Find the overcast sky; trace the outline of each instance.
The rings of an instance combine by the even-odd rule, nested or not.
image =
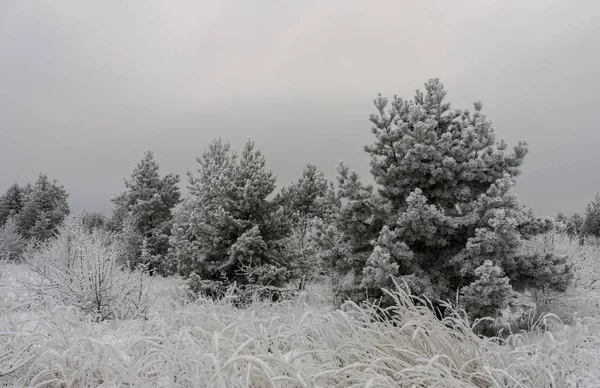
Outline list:
[[[40,171],[62,182],[70,194],[71,208],[110,213],[110,197],[119,190],[146,149],[153,150],[164,174],[172,172],[182,175],[182,188],[187,182],[185,171],[196,168],[195,160],[212,138],[220,136],[239,147],[251,136],[263,151],[282,186],[299,176],[305,163],[313,162],[333,178],[336,164],[343,158],[364,177],[368,176],[368,158],[362,147],[373,140],[368,119],[376,93],[412,97],[428,78],[439,77],[447,88],[453,108],[472,108],[472,102],[480,99],[499,136],[512,145],[521,137],[530,141],[530,151],[516,189],[521,201],[543,214],[582,211],[600,188],[600,135],[597,118],[600,86],[600,3],[596,1],[400,1],[274,1],[164,1],[1,0],[0,9],[0,192],[15,182],[34,181]]]

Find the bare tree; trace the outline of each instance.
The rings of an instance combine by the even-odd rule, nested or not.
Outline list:
[[[36,249],[28,250],[24,255],[24,261],[38,276],[38,281],[28,286],[45,299],[60,305],[75,306],[85,313],[91,314],[99,321],[107,319],[135,317],[145,313],[147,302],[143,271],[139,270],[130,271],[119,264],[123,252],[114,235],[100,231],[89,231],[83,224],[81,215],[69,218],[59,229],[57,236],[43,243]]]

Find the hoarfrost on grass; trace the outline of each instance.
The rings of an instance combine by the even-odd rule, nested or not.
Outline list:
[[[61,307],[47,308],[38,306],[26,290],[7,298],[5,291],[19,286],[15,272],[23,276],[27,269],[19,265],[10,265],[2,281],[0,335],[0,382],[9,385],[46,386],[110,386],[243,387],[416,386],[477,387],[500,386],[592,386],[600,384],[593,374],[600,369],[599,339],[595,336],[600,326],[594,318],[578,319],[566,327],[551,315],[541,319],[531,332],[516,334],[504,339],[477,337],[460,311],[440,322],[424,305],[415,305],[412,299],[402,292],[391,293],[398,303],[394,309],[381,311],[372,306],[359,306],[348,302],[337,311],[323,303],[324,287],[311,286],[303,298],[274,303],[255,302],[245,309],[236,308],[231,299],[216,301],[204,298],[189,300],[181,279],[147,278],[152,294],[146,319],[109,320],[101,322],[83,318],[74,308]],[[546,332],[545,327],[553,327],[553,332]]]

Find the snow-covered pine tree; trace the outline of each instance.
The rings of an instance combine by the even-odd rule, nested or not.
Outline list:
[[[45,240],[53,236],[59,226],[70,211],[67,200],[68,194],[62,185],[55,180],[51,181],[46,174],[40,174],[34,185],[25,187],[25,192],[23,206],[20,212],[15,217],[19,232],[24,238],[29,239]]]
[[[335,213],[336,207],[339,202],[335,196],[335,189],[333,183],[329,182],[322,171],[321,171],[314,165],[309,163],[304,168],[301,177],[296,181],[292,182],[289,186],[283,187],[281,191],[276,197],[276,201],[292,211],[299,218],[309,220],[315,217],[326,219],[331,213]]]
[[[0,226],[4,225],[10,217],[14,217],[22,211],[24,204],[25,196],[22,188],[15,182],[0,198]]]
[[[565,232],[566,230],[569,218],[562,212],[559,212],[554,218],[555,225],[555,229],[560,232]]]
[[[223,284],[234,281],[240,284],[254,283],[280,286],[289,276],[283,242],[290,229],[283,208],[267,198],[275,188],[275,178],[272,172],[266,168],[266,160],[260,151],[255,149],[252,141],[247,142],[241,154],[233,153],[229,144],[218,139],[212,141],[207,150],[197,160],[199,164],[198,175],[189,174],[189,196],[176,216],[171,240],[173,257],[181,274],[211,282],[211,288],[217,283]]]
[[[350,170],[349,166],[342,162],[337,166],[337,198],[342,200],[340,208],[331,222],[317,222],[315,240],[319,248],[319,256],[323,265],[332,276],[333,285],[340,303],[347,299],[360,300],[364,298],[364,290],[359,286],[366,258],[373,250],[372,241],[378,238],[379,233],[383,227],[386,216],[391,210],[384,199],[374,193],[372,185],[364,185],[356,172]],[[387,273],[386,278],[394,273]]]
[[[150,271],[157,271],[165,275],[165,258],[168,252],[170,235],[172,226],[172,210],[180,201],[180,191],[178,187],[179,175],[169,174],[161,178],[159,174],[159,163],[155,160],[152,152],[147,151],[132,173],[130,179],[125,179],[125,190],[113,197],[112,201],[115,205],[111,222],[112,227],[121,233],[128,227],[133,227],[141,238],[137,239],[125,238],[129,242],[138,241],[139,245],[126,249],[129,253],[138,252],[129,258],[130,265],[135,268],[139,263],[142,250],[141,241],[146,241],[146,253],[145,257],[149,262],[140,263],[147,265]],[[132,235],[131,230],[127,230],[128,235]],[[133,225],[127,225],[129,221]]]
[[[85,228],[89,231],[96,230],[103,230],[107,229],[109,221],[107,217],[103,214],[94,212],[88,213],[86,212],[81,215],[82,219],[82,223]]]
[[[583,217],[580,214],[576,213],[569,218],[567,222],[566,231],[568,235],[573,237],[582,235],[584,229],[584,225],[585,221]]]
[[[300,178],[282,189],[275,198],[275,202],[281,204],[286,210],[291,220],[292,228],[291,234],[286,241],[286,248],[291,257],[297,276],[300,280],[300,289],[306,281],[319,274],[318,248],[313,239],[319,222],[330,222],[339,210],[340,202],[336,196],[335,189],[333,183],[328,181],[323,172],[314,165],[309,163],[304,168]]]
[[[595,196],[593,201],[587,206],[585,215],[585,219],[583,227],[583,231],[586,236],[600,237],[600,193]]]
[[[475,316],[494,313],[505,306],[513,292],[527,287],[544,287],[564,289],[572,276],[570,267],[565,259],[552,256],[523,256],[519,250],[521,241],[551,228],[551,220],[535,218],[531,212],[520,205],[512,189],[527,150],[526,142],[521,141],[510,154],[504,141],[496,141],[491,122],[481,113],[482,103],[474,103],[474,111],[450,109],[443,86],[436,78],[425,83],[425,93],[418,91],[412,102],[394,96],[390,110],[386,111],[388,100],[380,95],[374,102],[378,113],[370,116],[376,141],[364,148],[371,156],[371,172],[378,187],[378,194],[373,193],[373,187],[363,185],[356,174],[345,165],[340,165],[338,177],[339,194],[344,203],[335,226],[339,235],[340,244],[329,251],[325,258],[341,277],[336,290],[341,296],[354,298],[383,297],[381,287],[394,288],[394,283],[407,284],[414,293],[425,295],[434,300],[453,300],[459,290],[468,310]]]

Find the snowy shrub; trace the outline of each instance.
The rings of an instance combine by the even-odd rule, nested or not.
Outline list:
[[[114,234],[115,240],[118,245],[121,252],[121,259],[119,264],[127,265],[131,269],[135,269],[140,263],[141,255],[144,244],[144,239],[142,235],[138,230],[135,224],[133,217],[127,215],[122,222],[122,229]]]
[[[40,246],[25,253],[24,260],[27,265],[37,276],[37,281],[28,284],[28,288],[34,291],[38,296],[54,305],[74,306],[86,314],[90,314],[97,320],[133,317],[145,313],[146,301],[146,293],[142,271],[131,271],[118,265],[122,251],[112,235],[102,232],[87,230],[79,216],[69,218],[59,229],[57,236],[44,242]]]
[[[104,230],[108,229],[108,225],[109,221],[107,217],[101,213],[85,212],[82,216],[82,222],[85,228],[90,231],[95,230]]]
[[[543,255],[526,255],[519,249],[523,241],[552,228],[552,219],[536,219],[531,211],[521,206],[512,190],[527,151],[526,142],[521,142],[509,153],[505,141],[496,141],[492,124],[482,112],[482,103],[474,103],[474,111],[452,110],[445,100],[446,92],[439,80],[434,79],[425,84],[425,93],[418,91],[413,101],[395,97],[388,112],[388,100],[380,96],[374,101],[378,113],[370,116],[376,141],[364,148],[371,155],[371,172],[378,188],[362,184],[357,174],[342,163],[338,168],[338,196],[343,205],[334,224],[341,237],[341,245],[337,247],[325,241],[322,247],[330,250],[322,255],[339,279],[337,291],[343,299],[361,300],[366,298],[389,299],[382,291],[382,287],[391,287],[394,283],[407,284],[413,293],[426,296],[432,300],[454,300],[457,291],[463,290],[465,307],[474,316],[496,314],[507,302],[512,292],[541,287],[564,290],[573,275],[567,258],[548,252]],[[321,234],[327,239],[328,231]]]
[[[21,235],[18,233],[18,229],[16,223],[13,218],[9,218],[4,225],[0,227],[0,260],[14,260],[19,258],[25,246],[25,242]]]
[[[270,265],[255,266],[251,265],[246,265],[241,267],[238,273],[238,279],[246,279],[240,283],[234,282],[218,281],[201,278],[197,273],[191,273],[187,278],[185,283],[192,296],[199,296],[217,299],[225,297],[234,300],[236,307],[243,307],[248,305],[255,301],[279,301],[283,298],[289,298],[297,294],[297,289],[274,286],[271,284],[283,284],[288,277],[286,268]]]
[[[225,296],[226,288],[222,282],[211,280],[206,279],[202,279],[199,275],[193,272],[188,275],[186,281],[186,285],[193,295],[202,295],[207,297],[217,299]]]
[[[553,232],[540,235],[524,242],[520,249],[525,255],[543,257],[550,252],[557,256],[568,257],[572,263],[574,275],[572,283],[568,287],[565,292],[556,292],[546,286],[533,291],[532,296],[536,306],[538,314],[542,314],[550,312],[555,314],[567,323],[573,321],[575,313],[579,316],[600,316],[600,245],[589,239],[582,241],[575,239],[568,233],[560,233]]]

